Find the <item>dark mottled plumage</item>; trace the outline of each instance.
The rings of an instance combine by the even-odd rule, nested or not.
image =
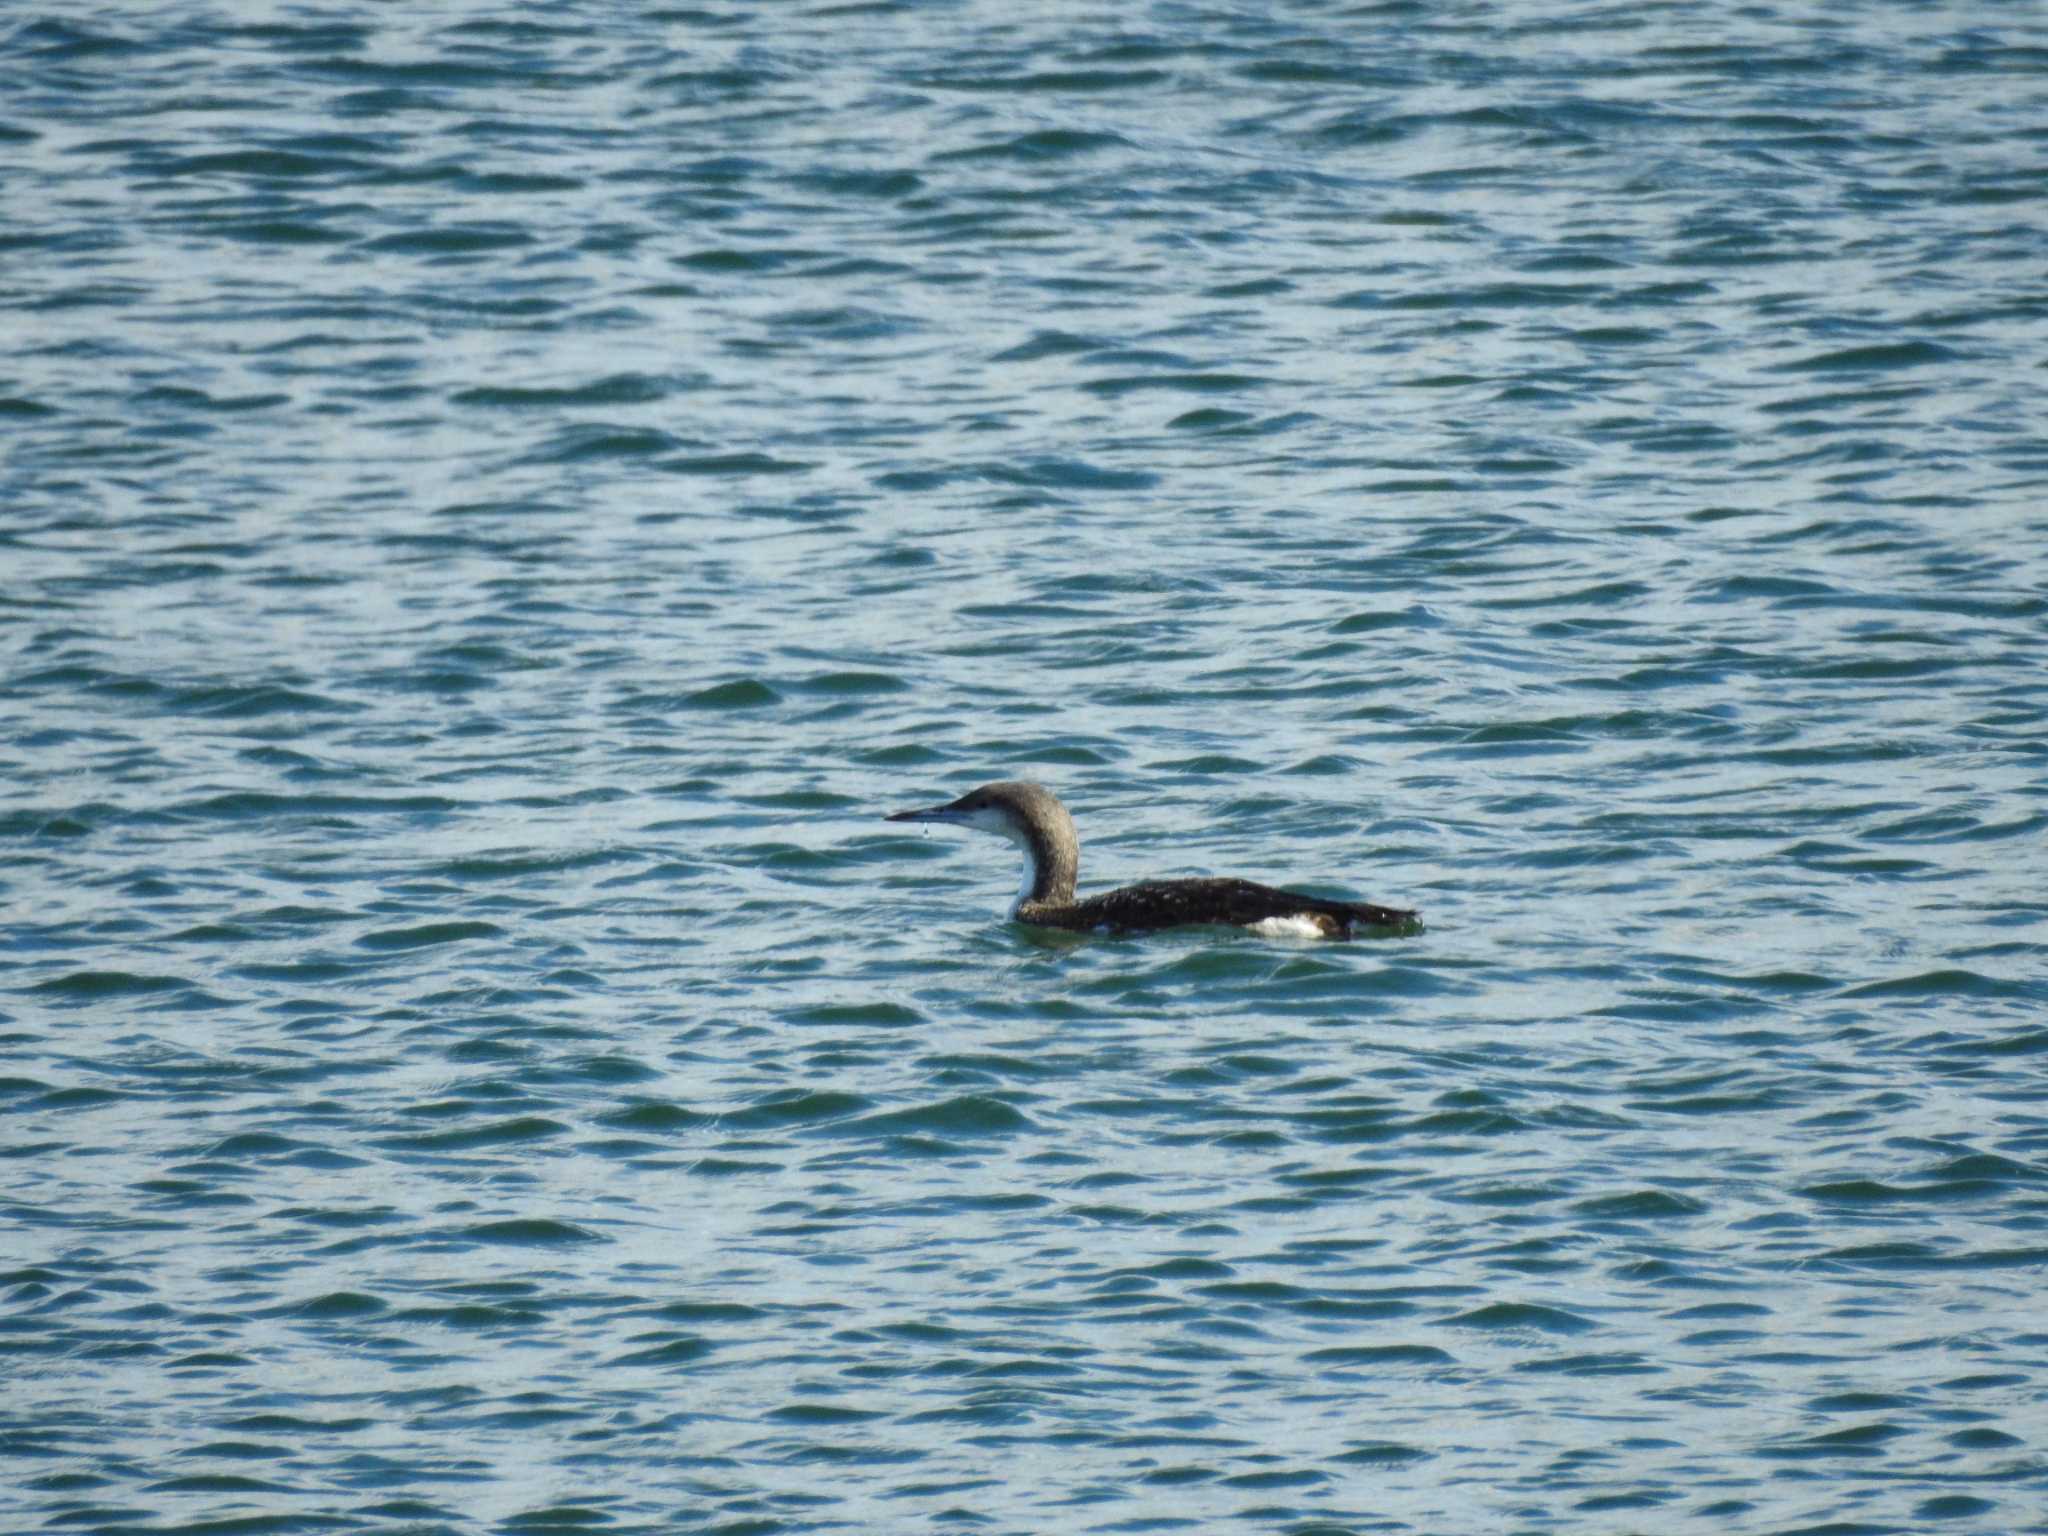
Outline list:
[[[996,833],[1018,844],[1027,857],[1026,879],[1010,915],[1033,925],[1077,931],[1141,932],[1194,924],[1249,926],[1272,920],[1311,923],[1324,937],[1347,938],[1360,928],[1403,929],[1420,925],[1417,912],[1308,896],[1240,879],[1194,878],[1143,882],[1077,901],[1078,839],[1070,816],[1054,795],[1035,783],[1002,782],[981,786],[947,805],[893,814],[886,819],[961,825]]]
[[[1248,927],[1266,920],[1302,919],[1314,924],[1326,938],[1349,938],[1356,928],[1400,928],[1417,922],[1416,912],[1308,896],[1237,878],[1189,878],[1142,882],[1064,905],[1024,903],[1015,915],[1021,920],[1044,926],[1083,931],[1141,932],[1192,924],[1219,924]]]

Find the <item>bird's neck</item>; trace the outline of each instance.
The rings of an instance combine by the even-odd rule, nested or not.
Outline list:
[[[1074,902],[1078,869],[1078,846],[1071,836],[1063,837],[1035,825],[1021,828],[1015,839],[1026,857],[1017,898],[1012,908],[1013,917],[1027,907],[1070,905]]]

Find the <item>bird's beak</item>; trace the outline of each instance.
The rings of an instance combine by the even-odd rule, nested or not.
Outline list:
[[[884,819],[891,822],[958,823],[965,821],[965,814],[956,810],[949,804],[929,808],[897,812],[887,815]]]

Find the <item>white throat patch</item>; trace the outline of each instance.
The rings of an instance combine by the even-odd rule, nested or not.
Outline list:
[[[1029,900],[1036,882],[1036,871],[1028,838],[1009,815],[992,807],[986,807],[963,815],[959,824],[1000,836],[1016,845],[1025,856],[1017,894],[1009,909],[1009,917],[1015,918],[1022,905]]]
[[[1027,854],[1023,867],[1017,894],[1009,910],[1009,915],[1013,920],[1017,917],[1024,903],[1030,899],[1034,888],[1036,871]]]

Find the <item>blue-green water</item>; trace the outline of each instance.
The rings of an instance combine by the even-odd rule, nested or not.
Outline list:
[[[97,4],[0,21],[0,1527],[89,1532],[2048,1531],[2048,22],[2034,5],[1017,6],[414,7]],[[1077,944],[1010,928],[1011,851],[878,820],[1000,776],[1048,781],[1081,822],[1084,889],[1153,874],[1232,873],[1425,909],[1421,936],[1323,947],[1204,932]]]

